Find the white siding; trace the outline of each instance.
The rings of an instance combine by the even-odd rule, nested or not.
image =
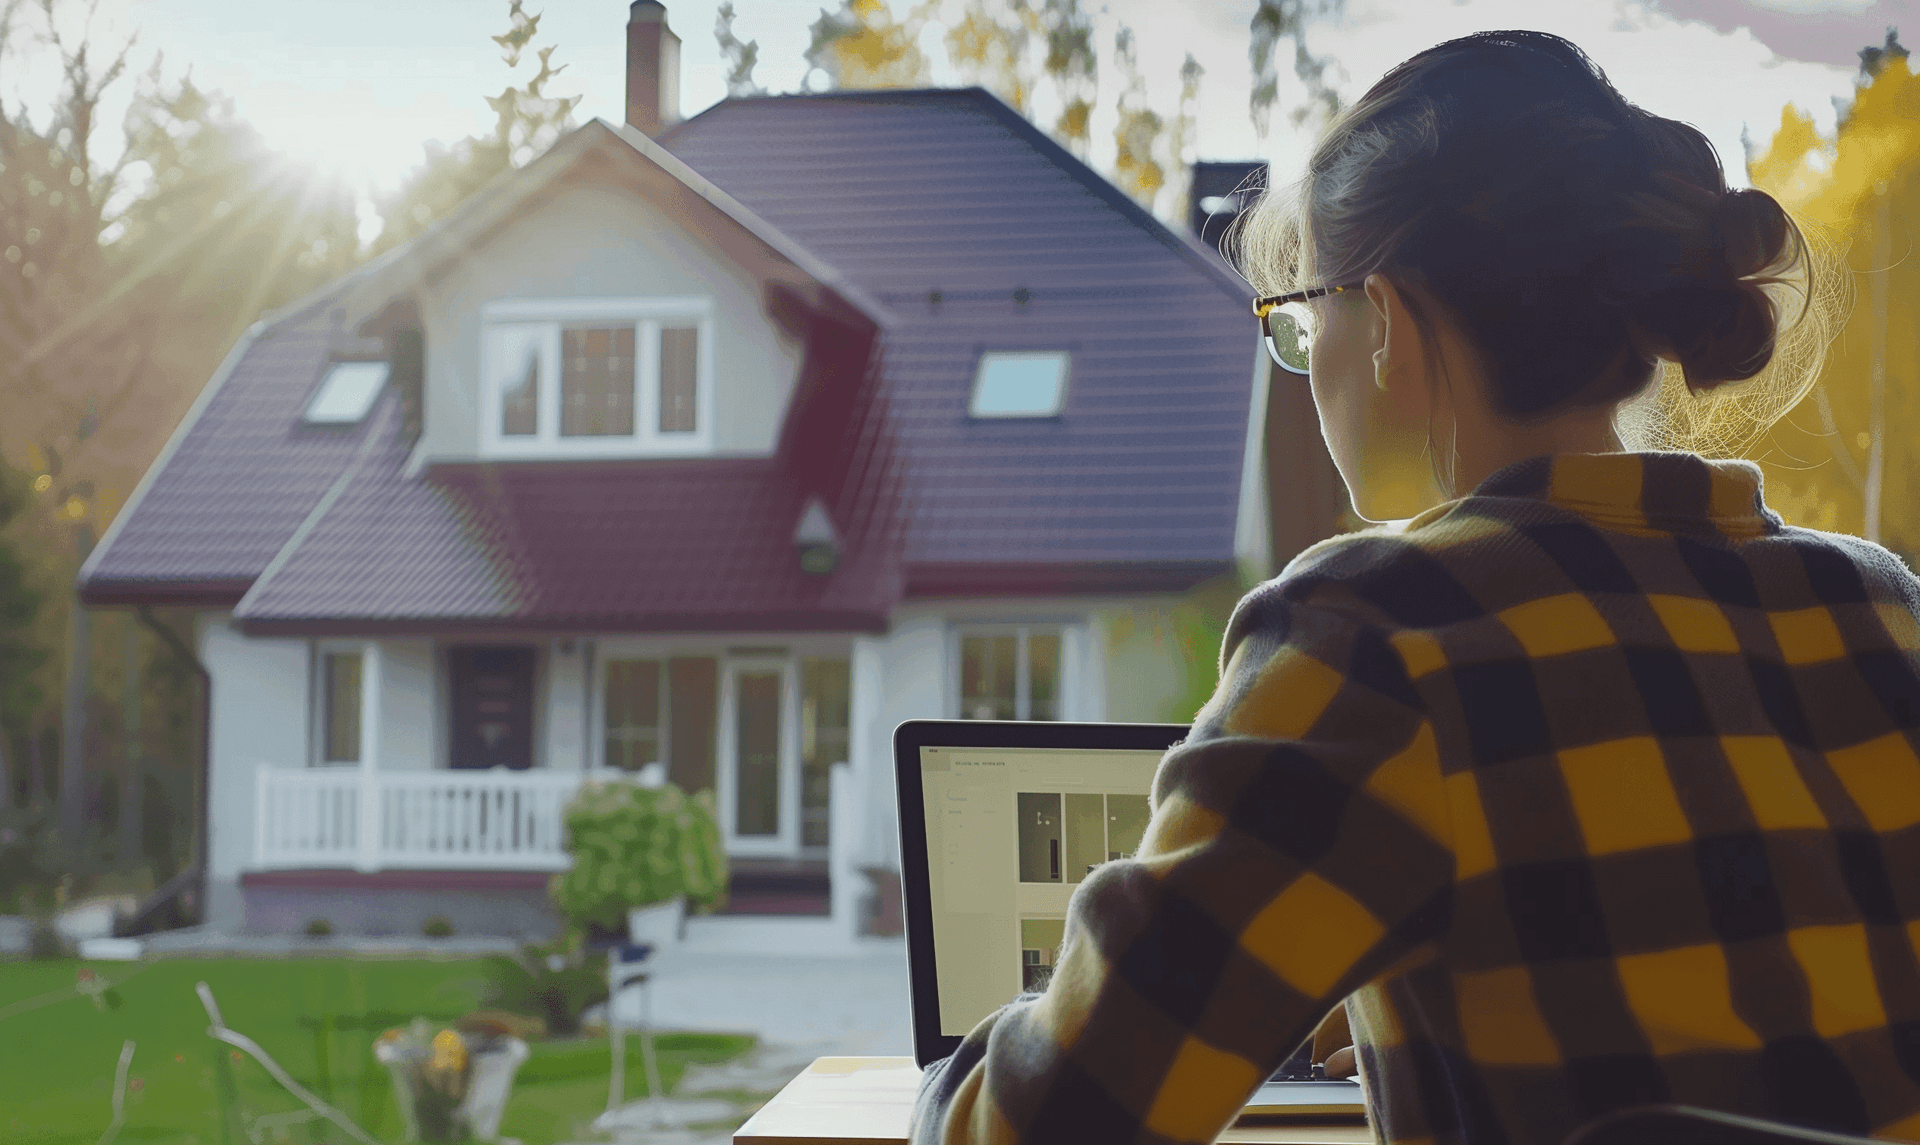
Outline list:
[[[211,676],[209,823],[209,923],[239,925],[237,879],[252,857],[256,768],[262,767],[302,767],[308,758],[309,645],[304,639],[266,639],[245,637],[232,626],[229,613],[202,613],[197,626],[198,655]]]
[[[1173,710],[1186,685],[1187,670],[1182,661],[1173,614],[1168,606],[1137,605],[1103,610],[1096,630],[1103,648],[1105,717],[1118,722],[1186,722],[1194,713]]]
[[[899,614],[888,637],[861,642],[871,648],[871,668],[855,677],[856,683],[881,691],[868,732],[864,862],[899,870],[898,827],[892,742],[894,728],[905,719],[944,718],[947,714],[948,641],[945,620],[937,611]]]
[[[716,401],[715,452],[738,455],[770,455],[797,378],[803,348],[767,318],[758,279],[688,232],[685,223],[628,190],[573,183],[512,223],[421,291],[420,310],[427,344],[426,420],[418,456],[423,459],[470,459],[477,455],[480,440],[479,359],[482,305],[493,300],[634,297],[699,297],[711,299],[714,324]]]
[[[383,771],[417,771],[436,767],[438,753],[436,741],[434,657],[432,641],[421,639],[379,641],[381,670],[380,723],[378,768]]]

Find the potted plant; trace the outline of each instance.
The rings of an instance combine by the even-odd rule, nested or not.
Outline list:
[[[409,1026],[386,1030],[374,1043],[374,1056],[390,1070],[408,1140],[428,1142],[495,1141],[516,1073],[530,1054],[525,1042],[514,1035],[508,1025],[481,1015],[473,1015],[437,1032],[425,1018],[415,1018]]]
[[[586,783],[564,812],[567,846],[575,861],[570,869],[550,879],[549,896],[579,935],[591,928],[617,932],[624,926],[631,940],[666,945],[678,940],[686,909],[710,910],[725,902],[729,869],[720,838],[711,790],[690,797],[675,784],[648,786],[625,780]]]

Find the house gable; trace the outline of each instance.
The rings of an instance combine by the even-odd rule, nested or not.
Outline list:
[[[735,263],[683,218],[625,187],[602,183],[583,170],[422,289],[416,297],[428,349],[424,430],[419,447],[424,462],[482,459],[771,454],[800,369],[804,345],[766,313],[764,277]],[[499,360],[512,338],[524,338],[537,351],[548,326],[557,334],[569,330],[622,331],[627,342],[620,366],[638,377],[623,409],[625,437],[569,435],[548,408],[530,411],[540,431],[518,441],[501,433],[505,405]],[[660,408],[663,331],[689,331],[694,365],[696,406],[685,420],[693,430],[675,435],[658,432],[672,412]],[[542,376],[543,398],[559,407],[556,377]]]
[[[739,419],[713,426],[708,462],[760,458],[773,465],[786,411],[800,393],[857,389],[884,312],[834,272],[637,132],[595,121],[576,131],[527,167],[504,175],[418,238],[255,325],[235,348],[80,574],[80,595],[88,604],[173,602],[233,605],[271,568],[282,570],[347,491],[389,468],[385,459],[401,446],[409,479],[443,442],[457,464],[477,462],[478,390],[458,377],[462,323],[472,328],[490,300],[459,282],[463,263],[479,256],[486,271],[545,239],[548,257],[523,256],[528,274],[501,288],[516,297],[600,297],[636,289],[633,263],[679,269],[679,283],[707,289],[716,323],[724,306],[737,308],[747,336],[707,338],[715,403],[739,407]],[[381,356],[383,335],[400,397],[381,401],[357,424],[309,424],[302,415],[334,361]],[[424,402],[405,391],[396,335],[416,334],[411,355],[435,372]],[[557,269],[610,232],[619,248],[609,255],[591,251],[584,273]],[[814,345],[818,330],[832,330],[862,362]],[[556,221],[569,209],[589,215],[587,224]],[[489,568],[484,542],[470,556]],[[835,378],[815,377],[830,359]],[[850,368],[855,386],[836,380]],[[476,337],[463,353],[477,359]],[[414,424],[423,404],[428,426]]]

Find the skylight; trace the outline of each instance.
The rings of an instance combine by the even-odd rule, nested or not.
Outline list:
[[[1038,352],[986,352],[980,358],[969,412],[972,417],[1049,417],[1059,414],[1063,406],[1070,357],[1067,351]]]
[[[339,362],[332,365],[306,409],[304,420],[309,423],[326,424],[355,424],[365,417],[389,376],[389,363],[382,361],[360,361],[356,362]]]

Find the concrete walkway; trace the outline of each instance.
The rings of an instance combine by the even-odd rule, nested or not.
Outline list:
[[[837,957],[664,952],[657,957],[651,989],[654,1028],[755,1033],[762,1039],[755,1052],[739,1062],[689,1068],[670,1099],[658,1104],[638,1100],[600,1117],[595,1127],[619,1145],[730,1145],[734,1129],[818,1057],[848,1055],[911,1056],[912,1048],[907,969],[903,939],[865,939],[857,955]],[[622,1024],[640,1020],[641,991],[631,989],[615,1001]],[[628,1052],[638,1053],[637,1038]]]

